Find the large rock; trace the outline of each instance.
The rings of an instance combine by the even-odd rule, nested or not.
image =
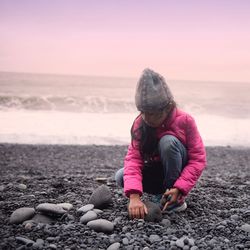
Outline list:
[[[96,219],[98,220],[93,220],[87,223],[87,227],[88,226],[92,229],[97,232],[110,233],[112,233],[114,229],[114,224],[111,222],[107,220],[103,219]]]
[[[36,208],[37,211],[41,213],[53,216],[60,216],[66,213],[68,211],[64,209],[63,208],[63,207],[57,204],[49,203],[41,203],[43,204],[39,204]]]
[[[148,214],[146,214],[144,219],[146,220],[144,221],[155,222],[160,222],[162,219],[162,213],[160,207],[156,204],[152,202],[148,201],[144,202],[144,203],[147,208]]]
[[[33,217],[35,213],[35,209],[33,208],[26,207],[22,207],[22,208],[17,209],[11,214],[10,219],[10,223],[13,224],[18,224],[30,219],[31,218]]]
[[[95,208],[104,208],[112,204],[112,195],[110,190],[106,185],[102,185],[96,189],[92,194],[89,200],[89,203],[94,205]]]

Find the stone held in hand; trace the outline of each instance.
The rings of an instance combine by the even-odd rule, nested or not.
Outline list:
[[[148,201],[145,201],[144,203],[147,208],[148,214],[146,214],[144,219],[146,220],[144,221],[153,222],[158,222],[162,221],[162,213],[160,207],[156,204],[152,202]]]
[[[37,211],[47,215],[58,216],[60,216],[66,213],[67,211],[61,206],[57,204],[49,203],[41,203],[43,204],[39,204],[36,208]]]
[[[112,195],[110,189],[105,185],[101,185],[93,192],[89,200],[89,203],[94,205],[95,208],[105,208],[112,204]]]
[[[30,219],[31,218],[33,217],[35,213],[35,209],[33,208],[27,207],[17,208],[11,215],[10,218],[10,223],[13,224],[18,224]]]
[[[95,219],[97,220],[93,220],[87,223],[87,227],[88,226],[92,229],[97,232],[109,233],[113,232],[114,228],[114,224],[111,222],[107,220],[103,219]]]
[[[80,222],[85,224],[89,222],[90,221],[95,220],[97,218],[97,214],[93,211],[88,211],[87,213],[83,215],[80,219]]]

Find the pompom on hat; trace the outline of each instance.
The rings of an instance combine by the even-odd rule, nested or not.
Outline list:
[[[155,111],[160,110],[167,106],[172,100],[173,102],[173,96],[164,78],[164,77],[150,69],[149,70],[148,68],[143,71],[141,76],[138,82],[136,87],[135,102],[136,106],[139,111]]]

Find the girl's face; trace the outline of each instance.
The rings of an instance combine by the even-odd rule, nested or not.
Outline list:
[[[161,111],[149,112],[141,112],[142,119],[143,119],[148,126],[155,128],[161,125],[166,118],[168,113],[167,113],[166,109],[165,109]]]

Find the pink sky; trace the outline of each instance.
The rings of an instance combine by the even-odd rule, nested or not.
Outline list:
[[[250,82],[250,1],[246,0],[197,1],[193,0],[186,1],[148,0],[109,0],[103,1],[67,0],[0,0],[0,71],[8,71],[48,73],[92,75],[123,76],[137,77],[145,67],[150,67],[159,72],[170,79],[204,80],[243,81]]]

